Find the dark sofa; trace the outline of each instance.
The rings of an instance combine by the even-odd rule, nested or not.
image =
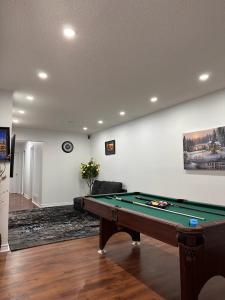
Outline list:
[[[127,190],[123,189],[122,184],[121,182],[103,181],[95,180],[93,185],[92,188],[91,195],[106,194],[116,193],[120,193],[127,192]],[[83,211],[83,197],[77,197],[73,199],[74,203],[74,209],[78,210]]]

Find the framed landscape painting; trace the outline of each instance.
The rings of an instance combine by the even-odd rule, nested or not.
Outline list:
[[[3,160],[9,160],[10,148],[10,131],[9,127],[0,127],[0,161]]]
[[[225,126],[223,127],[213,128],[211,129],[193,132],[183,134],[183,147],[184,165],[184,169],[189,170],[225,170]]]
[[[115,140],[113,140],[105,142],[105,155],[111,155],[115,154]]]

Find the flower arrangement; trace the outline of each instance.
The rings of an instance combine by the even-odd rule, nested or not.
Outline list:
[[[85,179],[88,185],[90,194],[91,194],[92,185],[93,185],[95,179],[99,174],[100,168],[100,164],[96,163],[92,158],[87,164],[81,163],[81,175],[83,179]]]

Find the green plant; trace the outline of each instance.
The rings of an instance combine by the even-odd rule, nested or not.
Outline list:
[[[89,188],[89,192],[91,193],[92,186],[96,177],[99,175],[100,167],[100,165],[93,160],[93,157],[87,164],[81,163],[81,175],[83,179],[85,179]]]

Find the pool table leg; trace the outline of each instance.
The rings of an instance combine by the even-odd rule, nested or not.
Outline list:
[[[140,241],[133,240],[132,243],[133,246],[139,246],[140,245]]]
[[[131,235],[132,239],[132,245],[135,246],[139,246],[140,244],[140,233],[135,231],[131,231],[129,234]]]
[[[181,300],[197,300],[199,294],[202,287],[205,282],[204,265],[204,243],[202,235],[196,236],[198,235],[184,234],[180,234],[178,238],[179,247],[180,267],[181,292]]]
[[[106,252],[105,249],[104,249],[107,242],[112,235],[119,232],[124,232],[128,233],[131,237],[134,244],[137,245],[140,243],[140,233],[125,227],[118,226],[116,222],[114,221],[110,221],[104,218],[101,218],[100,221],[100,229],[99,248],[98,252],[99,254],[103,254]]]

